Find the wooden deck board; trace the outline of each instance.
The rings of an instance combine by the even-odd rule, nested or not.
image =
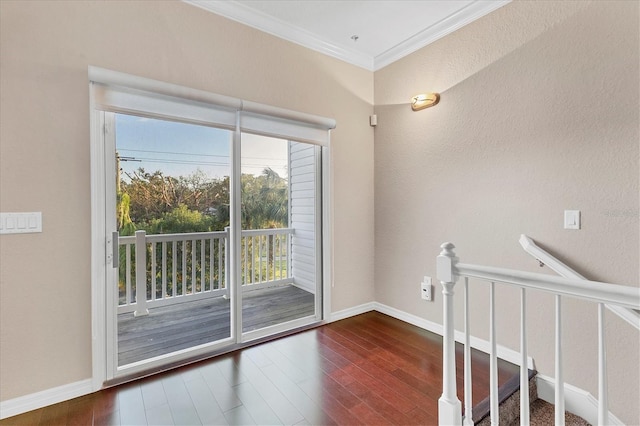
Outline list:
[[[203,344],[213,342],[230,337],[230,300],[220,297],[154,308],[150,309],[149,316],[134,317],[132,313],[118,314],[118,364],[123,365]],[[314,295],[294,286],[288,286],[244,292],[243,303],[243,331],[246,332],[304,317],[314,315]]]

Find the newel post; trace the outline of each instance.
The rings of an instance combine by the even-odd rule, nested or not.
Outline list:
[[[438,417],[439,425],[462,425],[461,402],[457,397],[456,380],[455,352],[453,296],[456,278],[453,272],[454,265],[458,260],[453,251],[455,247],[452,243],[445,243],[441,245],[442,251],[437,258],[437,279],[442,283],[443,291],[443,392],[438,402]]]

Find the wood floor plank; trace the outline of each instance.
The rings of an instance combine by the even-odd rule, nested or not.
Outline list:
[[[58,404],[53,405],[43,408],[41,416],[40,423],[53,426],[62,425],[66,425],[68,417],[68,401]]]
[[[153,425],[162,426],[166,425],[168,426],[176,424],[172,417],[171,410],[168,403],[165,403],[146,410],[145,412],[147,419],[149,425]]]
[[[162,383],[164,388],[171,414],[175,424],[194,425],[202,424],[195,407],[193,401],[181,376],[176,373],[162,379]]]
[[[317,380],[311,378],[299,383],[300,388],[333,419],[336,424],[343,425],[357,425],[364,424],[362,420],[350,412],[348,408],[345,407],[337,397],[325,391],[321,383]]]
[[[263,372],[286,398],[295,406],[309,424],[316,425],[328,425],[335,424],[333,420],[324,410],[305,394],[303,390],[292,380],[288,374],[276,365],[274,364],[264,368]]]
[[[416,425],[437,425],[437,402],[441,392],[442,369],[441,338],[418,328],[376,312],[371,312],[191,365],[0,421],[0,425],[57,425],[236,424],[386,425],[391,424]],[[480,401],[488,396],[489,364],[487,355],[472,350],[473,400]],[[499,360],[499,382],[503,383],[518,374],[518,367]],[[458,345],[456,359],[458,396],[462,401],[462,355]]]
[[[220,372],[215,362],[210,364],[201,369],[201,373],[215,400],[223,412],[226,412],[242,405],[241,401],[236,394],[234,388],[231,386]]]
[[[387,419],[389,424],[406,425],[410,423],[409,418],[403,413],[386,400],[375,393],[370,388],[357,381],[355,381],[345,387],[349,390],[349,391],[358,397],[362,402],[375,409],[377,413]]]
[[[146,410],[149,410],[159,406],[168,404],[167,398],[164,389],[162,382],[154,380],[144,380],[140,385],[141,390],[144,404]]]
[[[68,415],[66,424],[70,426],[85,426],[93,423],[93,412],[92,408],[94,403],[94,394],[83,396],[69,401],[68,411]]]
[[[284,424],[270,407],[269,405],[253,386],[249,381],[238,385],[235,387],[236,393],[251,416],[255,421],[262,424],[275,425]],[[298,421],[302,420],[301,417]]]
[[[244,426],[260,424],[255,421],[244,406],[241,405],[223,413],[228,424],[231,425]]]
[[[223,412],[205,381],[203,377],[200,377],[185,381],[185,384],[198,415],[203,424],[208,425],[223,425],[227,423]]]
[[[118,400],[120,415],[120,422],[125,425],[147,425],[146,413],[144,407],[144,403],[141,390],[137,383],[124,385],[118,395]]]
[[[238,368],[234,361],[235,354],[227,355],[214,359],[211,363],[217,368],[220,373],[230,386],[234,386],[238,384],[246,382],[247,380],[246,376]]]
[[[350,413],[360,420],[366,425],[376,425],[385,426],[389,424],[389,420],[388,420],[367,404],[362,402],[355,406],[350,409]]]
[[[382,380],[375,375],[371,375],[361,368],[354,368],[350,370],[350,376],[354,377],[354,381],[360,384],[362,387],[381,399],[390,403],[402,413],[406,413],[417,407],[416,403],[408,399],[403,395],[393,390]],[[346,387],[350,390],[349,386]]]
[[[244,354],[236,360],[239,366],[243,371],[248,380],[276,414],[283,424],[294,424],[300,421],[304,418],[300,413],[284,396],[251,359],[249,356]]]
[[[275,345],[266,345],[262,347],[263,352],[271,361],[275,365],[289,378],[294,382],[302,381],[308,377],[305,373],[287,358],[283,353],[279,351]]]

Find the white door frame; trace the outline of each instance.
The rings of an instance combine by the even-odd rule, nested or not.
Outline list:
[[[107,193],[109,185],[107,181],[110,175],[108,171],[107,146],[105,142],[104,112],[95,109],[92,90],[90,90],[90,117],[91,213],[91,292],[92,368],[92,387],[95,392],[104,387],[105,382],[116,377],[151,369],[166,364],[166,358],[161,357],[144,363],[143,368],[124,369],[116,374],[117,369],[110,365],[106,350],[113,350],[107,343],[107,338],[113,334],[114,321],[118,319],[113,312],[107,313],[106,308],[109,295],[107,289],[108,268],[112,265],[112,241],[107,235]],[[331,213],[332,183],[330,147],[324,146],[322,150],[322,254],[323,262],[322,285],[322,322],[330,322],[331,304],[331,290],[333,283],[332,217]],[[232,280],[231,286],[236,297],[235,314],[231,309],[231,338],[217,344],[189,351],[171,358],[176,361],[205,355],[214,351],[219,347],[242,343],[241,321],[234,320],[241,315],[241,297]],[[240,174],[240,142],[240,132],[236,129],[233,146],[236,174]],[[236,257],[240,255],[241,228],[236,226],[236,233],[232,235],[236,242]],[[240,185],[232,190],[236,194],[235,203],[239,203]],[[236,223],[240,224],[240,209],[236,208]],[[236,277],[240,276],[240,263],[234,267]],[[117,367],[117,358],[113,359]],[[115,192],[115,181],[112,188]]]

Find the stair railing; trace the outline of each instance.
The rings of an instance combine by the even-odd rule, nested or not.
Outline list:
[[[587,279],[583,276],[559,260],[536,244],[533,239],[522,233],[519,241],[524,250],[540,262],[541,266],[547,266],[559,275],[566,278]],[[640,330],[640,311],[631,309],[624,308],[617,306],[606,305],[605,307],[636,328]]]
[[[564,401],[564,386],[562,362],[561,313],[562,297],[574,297],[597,303],[599,307],[599,316],[602,315],[604,304],[640,310],[640,288],[597,282],[581,279],[559,277],[522,271],[460,263],[453,250],[455,246],[449,242],[441,245],[442,251],[437,258],[437,277],[443,287],[443,392],[438,404],[440,425],[449,425],[472,424],[471,391],[472,386],[471,377],[469,342],[468,303],[465,303],[465,362],[464,392],[465,396],[465,419],[462,418],[461,404],[457,397],[456,381],[454,326],[453,319],[454,308],[453,297],[455,284],[462,276],[465,280],[464,297],[467,301],[468,279],[473,278],[490,283],[490,413],[492,426],[499,423],[497,364],[497,342],[495,322],[495,283],[501,283],[515,286],[520,288],[521,313],[520,317],[521,357],[520,376],[521,390],[520,394],[521,424],[528,425],[530,416],[528,394],[528,355],[526,329],[526,291],[537,290],[554,294],[556,303],[555,340],[556,344],[555,351],[555,425],[564,425],[565,416]],[[599,374],[599,424],[608,424],[608,418],[606,378]],[[599,364],[604,364],[604,330],[598,330],[602,333],[599,342]]]
[[[605,307],[636,328],[640,331],[640,311],[615,305],[598,303],[598,341],[599,355],[598,372],[599,384],[598,391],[601,401],[598,408],[598,420],[599,424],[608,424],[608,405],[606,389],[607,387],[607,369],[605,349],[604,312]],[[566,278],[587,280],[586,278],[571,268],[537,245],[531,238],[524,234],[522,234],[519,241],[524,250],[535,258],[540,262],[540,266],[547,266],[559,275]]]

